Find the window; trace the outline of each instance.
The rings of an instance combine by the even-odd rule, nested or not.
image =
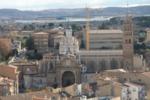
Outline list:
[[[125,40],[125,43],[128,43],[128,40]]]
[[[131,44],[131,39],[127,39],[126,38],[125,43],[130,44]]]
[[[131,43],[131,39],[129,39],[128,43],[129,41],[129,45]]]

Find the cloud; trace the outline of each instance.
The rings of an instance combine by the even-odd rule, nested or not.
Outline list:
[[[96,8],[100,8],[107,4],[110,0],[90,0],[89,5],[91,6],[89,7]]]
[[[12,8],[24,10],[38,10],[47,9],[54,8],[52,9],[59,8],[82,8],[86,6],[86,4],[90,7],[95,8],[111,6],[119,6],[124,5],[126,4],[127,0],[1,0],[0,3],[0,8]],[[128,1],[130,1],[130,4],[133,5],[146,4],[150,4],[150,1],[148,0],[136,0],[136,3],[135,0],[129,0]]]

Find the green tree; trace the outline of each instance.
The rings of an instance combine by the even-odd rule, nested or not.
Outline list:
[[[85,48],[84,40],[82,40],[80,46],[80,48]]]
[[[102,23],[102,25],[98,26],[98,29],[108,29],[108,25],[107,27],[106,23]]]
[[[81,26],[75,25],[77,24],[72,24],[71,26],[73,31],[81,31],[82,30]]]
[[[25,45],[26,49],[27,47],[27,50],[34,50],[34,41],[32,37],[31,36],[26,40]]]
[[[48,27],[50,28],[54,28],[54,23],[48,23]]]
[[[32,60],[41,60],[43,58],[42,54],[38,53],[37,50],[33,50],[35,51],[28,51],[26,54],[27,59]]]

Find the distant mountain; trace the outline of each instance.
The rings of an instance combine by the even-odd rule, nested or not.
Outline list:
[[[40,11],[23,11],[15,9],[0,9],[0,19],[31,19],[44,18],[53,17],[57,18],[70,17],[85,17],[86,13],[86,10],[83,8],[79,8],[75,9],[52,9]],[[90,9],[90,12],[91,16],[118,16],[125,15],[127,11],[127,9],[127,8],[123,7],[107,7],[109,8],[97,9]],[[134,15],[141,16],[146,15],[150,15],[150,6],[138,6],[136,7],[132,7],[128,8],[129,9],[129,13],[133,14]]]

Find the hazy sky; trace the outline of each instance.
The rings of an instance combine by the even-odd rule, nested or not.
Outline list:
[[[0,9],[3,8],[11,8],[23,10],[39,10],[48,9],[65,8],[82,8],[86,6],[87,5],[94,8],[104,7],[113,6],[125,6],[127,4],[127,0],[4,0],[0,0]],[[144,4],[148,5],[150,4],[150,0],[128,0],[129,1],[129,5],[135,6],[136,5],[146,5]]]

